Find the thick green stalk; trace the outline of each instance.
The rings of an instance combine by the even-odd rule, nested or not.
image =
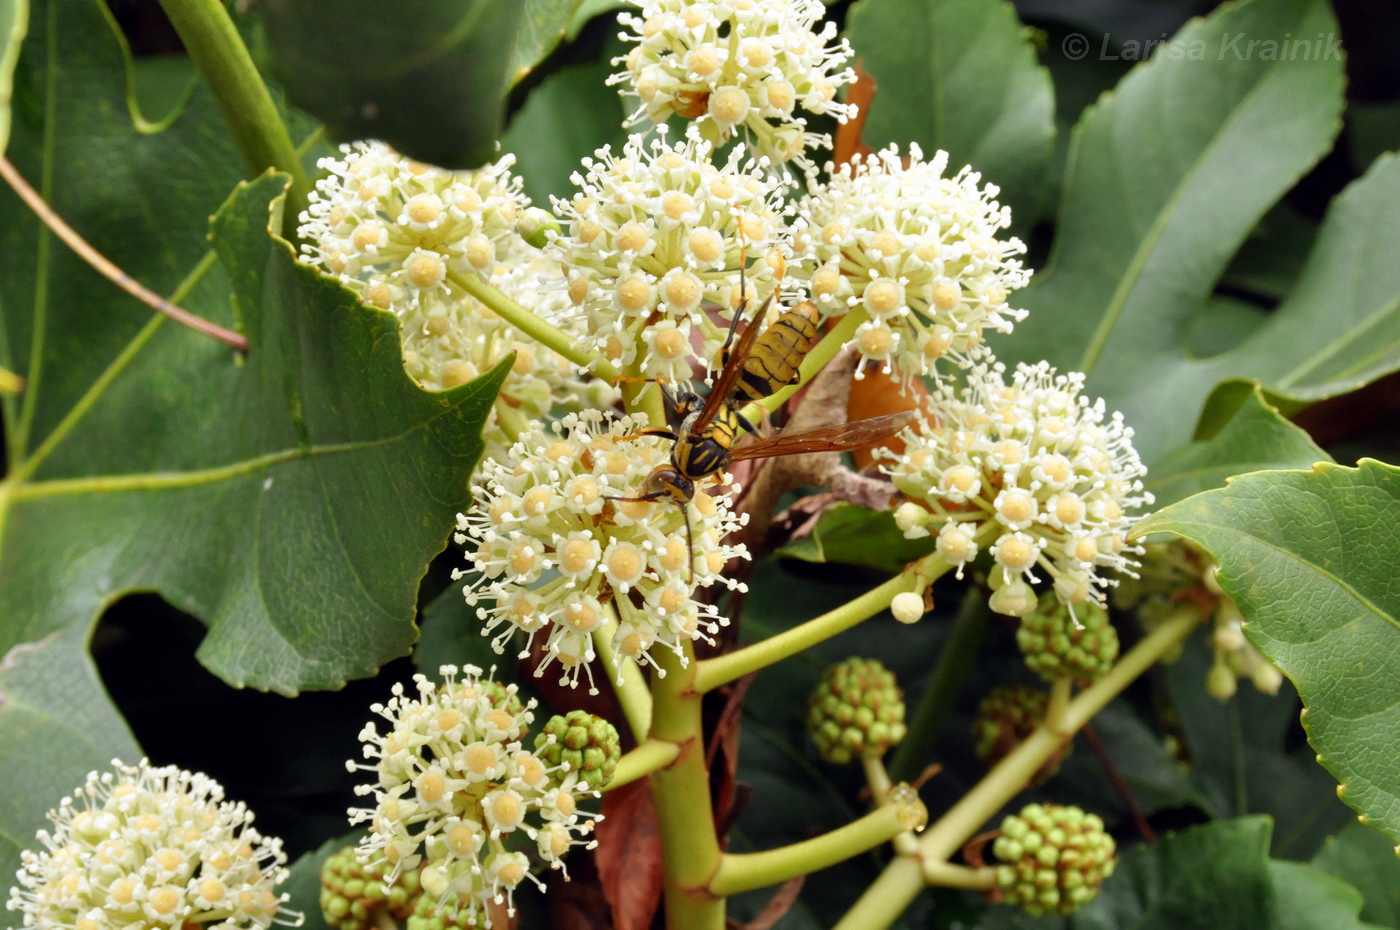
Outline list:
[[[923,863],[945,862],[994,814],[1027,785],[1044,762],[1073,734],[1133,681],[1186,638],[1202,619],[1198,608],[1188,604],[1178,609],[1129,651],[1103,678],[1074,697],[1063,712],[1058,733],[1042,725],[1000,762],[986,776],[921,836],[919,846]],[[919,865],[903,857],[895,860],[837,924],[834,930],[881,930],[893,923],[915,898],[925,883]]]
[[[891,778],[900,781],[911,781],[919,776],[931,754],[959,692],[971,671],[981,647],[990,613],[980,589],[974,586],[966,594],[909,729],[890,766]]]
[[[916,793],[906,786],[891,793],[891,800],[865,816],[844,826],[812,839],[763,852],[744,854],[725,854],[709,888],[716,895],[727,896],[783,882],[800,875],[807,875],[863,853],[921,825],[928,815]]]
[[[667,649],[658,649],[659,669],[653,681],[652,739],[673,744],[678,750],[674,763],[652,774],[652,788],[661,836],[665,877],[666,926],[671,930],[724,930],[726,905],[708,889],[720,866],[722,854],[714,826],[708,771],[706,767],[701,710],[702,694],[693,687],[697,668],[689,641],[681,658]]]
[[[797,654],[868,619],[888,607],[896,595],[913,590],[919,585],[928,583],[944,574],[951,566],[935,553],[907,567],[905,571],[865,594],[823,615],[789,630],[730,653],[702,661],[696,674],[696,689],[703,693]]]
[[[258,176],[270,168],[289,174],[293,178],[286,205],[284,228],[294,232],[298,217],[307,204],[310,184],[275,104],[229,14],[221,0],[161,0],[161,4],[216,100],[250,175]]]
[[[861,761],[871,795],[877,805],[886,803],[894,786],[880,756],[876,755],[863,755]],[[918,850],[916,834],[907,831],[894,837],[891,843],[899,855],[913,856]]]
[[[453,275],[452,280],[518,330],[577,365],[588,368],[598,377],[610,382],[616,381],[618,372],[611,362],[579,344],[573,336],[540,318],[476,274]]]
[[[956,888],[978,891],[989,891],[996,885],[995,872],[993,867],[972,868],[942,861],[924,861],[922,865],[923,877],[926,885]]]
[[[743,414],[751,422],[757,424],[765,413],[771,413],[779,408],[782,404],[826,366],[845,345],[851,341],[857,328],[869,318],[862,305],[847,313],[838,324],[825,334],[807,354],[800,365],[800,377],[797,383],[784,388],[764,399],[751,403],[742,409]]]
[[[678,754],[678,749],[675,744],[657,740],[647,740],[622,756],[617,763],[612,780],[602,789],[604,792],[614,790],[648,775],[670,764]]]

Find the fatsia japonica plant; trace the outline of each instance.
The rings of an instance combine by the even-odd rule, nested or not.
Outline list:
[[[0,0],[0,382],[5,440],[0,523],[0,871],[14,876],[5,921],[42,930],[637,928],[1133,927],[1400,928],[1400,633],[1393,559],[1400,500],[1392,423],[1400,355],[1400,99],[1349,0],[1043,6],[990,0],[152,0]]]

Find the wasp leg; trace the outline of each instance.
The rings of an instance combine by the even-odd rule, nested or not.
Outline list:
[[[674,442],[678,440],[678,436],[675,431],[667,427],[648,427],[639,428],[636,432],[625,436],[617,437],[617,441],[629,441],[648,436],[657,436]]]

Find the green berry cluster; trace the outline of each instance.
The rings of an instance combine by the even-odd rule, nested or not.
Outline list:
[[[549,720],[536,740],[536,754],[549,768],[557,767],[563,762],[569,763],[569,774],[575,774],[592,789],[600,790],[611,781],[621,751],[619,734],[614,726],[606,720],[581,710],[574,710],[564,715],[556,715]],[[550,735],[555,737],[554,742],[548,743]]]
[[[1029,804],[1017,815],[1005,817],[1000,835],[992,850],[1001,864],[996,866],[996,882],[1005,902],[1020,907],[1033,917],[1049,914],[1071,915],[1098,895],[1103,881],[1114,871],[1116,844],[1106,833],[1101,818],[1072,806]]]
[[[386,882],[388,864],[363,865],[356,858],[356,847],[348,846],[332,854],[323,865],[320,874],[320,905],[327,924],[339,930],[365,930],[374,925],[376,915],[382,907],[398,919],[408,918],[420,893],[417,870],[403,870],[392,883]]]
[[[1117,634],[1103,608],[1089,602],[1074,605],[1074,612],[1050,595],[1042,599],[1036,611],[1022,619],[1017,634],[1017,642],[1029,668],[1049,683],[1067,675],[1079,686],[1085,687],[1102,677],[1112,666],[1118,654],[1119,644]]]
[[[974,718],[973,731],[977,755],[988,768],[993,767],[1031,734],[1043,721],[1048,703],[1048,695],[1044,692],[1028,686],[997,687],[983,699]],[[1071,750],[1073,741],[1065,740],[1061,747],[1033,775],[1032,784],[1041,785],[1057,772],[1063,760]]]
[[[413,909],[406,922],[406,930],[480,930],[490,926],[484,911],[475,897],[463,895],[450,895],[440,903],[437,897],[427,894],[421,894],[415,900]]]
[[[878,660],[853,657],[827,669],[809,699],[807,723],[819,753],[827,761],[836,764],[847,764],[865,755],[879,756],[903,740],[906,732],[904,698],[894,676]]]

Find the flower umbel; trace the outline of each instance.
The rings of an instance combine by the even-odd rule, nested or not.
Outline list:
[[[48,814],[55,831],[37,833],[44,850],[22,852],[17,886],[10,892],[9,909],[22,911],[24,926],[49,930],[144,930],[163,927],[205,926],[215,930],[268,927],[274,923],[299,926],[303,917],[282,907],[285,897],[274,890],[287,876],[280,839],[264,837],[251,826],[254,817],[243,804],[224,801],[223,788],[210,777],[173,767],[152,767],[144,760],[134,767],[113,762],[113,771],[89,774],[85,784]]]
[[[537,675],[556,659],[565,667],[563,680],[574,685],[595,655],[591,638],[595,630],[613,624],[611,639],[619,657],[630,656],[644,662],[657,644],[682,654],[682,643],[712,635],[724,621],[713,606],[693,600],[694,589],[722,583],[738,588],[720,574],[729,558],[748,556],[744,547],[723,545],[723,540],[744,521],[730,512],[727,499],[698,490],[684,511],[669,501],[639,502],[606,499],[636,496],[651,468],[666,461],[670,443],[655,437],[630,438],[634,429],[645,425],[644,414],[608,421],[600,410],[567,415],[549,431],[537,424],[522,434],[504,462],[488,461],[481,468],[481,484],[473,488],[474,510],[458,518],[457,542],[476,547],[469,555],[478,577],[465,590],[499,653],[517,630],[545,637],[546,658]]]
[[[831,146],[828,137],[806,132],[807,120],[796,111],[827,114],[844,123],[855,114],[855,107],[836,100],[838,88],[854,80],[854,71],[843,66],[853,53],[846,39],[830,44],[838,32],[832,22],[815,31],[826,10],[820,0],[634,0],[640,12],[618,17],[635,34],[622,36],[638,46],[612,62],[626,67],[609,81],[629,85],[626,93],[637,97],[641,105],[628,121],[629,126],[648,120],[661,124],[674,115],[694,121],[705,139],[718,147],[737,134],[774,163],[794,161],[813,172],[806,149]]]
[[[781,183],[765,174],[762,161],[747,159],[742,146],[737,146],[722,165],[710,164],[712,147],[692,134],[673,145],[657,139],[648,146],[635,134],[617,155],[606,147],[584,162],[586,173],[573,176],[581,191],[570,200],[555,200],[555,209],[567,227],[549,251],[566,271],[568,296],[586,318],[596,350],[637,370],[641,377],[688,381],[693,361],[710,366],[725,337],[726,327],[713,320],[704,305],[717,305],[730,315],[741,305],[740,268],[745,256],[747,281],[752,296],[759,300],[773,290],[776,273],[785,268],[788,251]]]
[[[483,679],[480,668],[442,666],[440,687],[421,675],[415,676],[417,697],[408,697],[400,684],[387,704],[371,708],[391,724],[382,735],[371,721],[360,734],[368,764],[349,763],[349,769],[372,772],[376,780],[357,787],[357,794],[375,796],[373,808],[351,811],[352,822],[369,821],[371,831],[358,848],[360,861],[370,865],[383,863],[390,882],[404,869],[422,867],[418,878],[425,896],[456,907],[488,929],[492,924],[486,902],[513,904],[513,890],[530,875],[530,859],[517,848],[521,835],[533,843],[541,859],[553,868],[563,868],[562,856],[574,845],[595,845],[583,839],[594,829],[594,819],[582,819],[577,799],[598,793],[565,764],[552,768],[522,744],[535,702],[521,706],[514,687]]]
[[[1146,471],[1131,444],[1132,432],[1115,412],[1105,423],[1105,404],[1082,397],[1083,374],[1058,375],[1044,363],[1019,366],[1007,385],[1003,366],[979,364],[968,373],[967,386],[959,391],[943,381],[936,387],[931,415],[902,434],[908,448],[885,468],[900,490],[921,503],[904,503],[894,516],[907,539],[937,533],[938,554],[961,569],[989,544],[993,559],[991,608],[1006,615],[1025,616],[1036,608],[1037,598],[1028,581],[1038,581],[1037,567],[1050,576],[1057,599],[1072,607],[1089,599],[1103,605],[1103,589],[1116,582],[1100,573],[1103,568],[1130,573],[1139,549],[1126,545],[1126,533],[1136,518],[1128,510],[1152,501],[1140,482]]]
[[[1071,915],[1098,895],[1103,881],[1114,873],[1116,844],[1106,832],[1100,817],[1071,806],[1029,804],[1017,815],[1005,817],[1001,826],[1001,836],[994,842],[993,851],[1002,864],[996,867],[997,885],[1006,903],[1018,906],[1034,917],[1049,914]]]
[[[964,366],[980,353],[986,329],[1007,333],[1026,313],[1008,305],[1009,294],[1027,283],[1030,274],[1016,257],[1026,250],[1020,240],[1000,235],[1010,223],[1010,210],[995,202],[996,186],[979,186],[980,176],[966,168],[951,178],[943,177],[948,155],[941,151],[926,163],[918,146],[912,144],[907,168],[895,146],[830,169],[831,179],[803,199],[797,212],[806,222],[806,246],[794,273],[810,282],[812,298],[829,319],[860,309],[867,318],[856,331],[855,345],[864,358],[892,367],[904,380],[934,371],[936,361],[946,356]]]

